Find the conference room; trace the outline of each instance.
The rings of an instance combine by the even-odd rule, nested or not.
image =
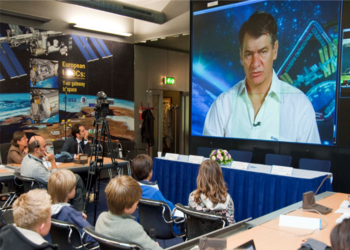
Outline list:
[[[130,176],[140,184],[142,196],[133,215],[147,237],[155,239],[161,248],[176,249],[209,248],[212,240],[220,245],[216,249],[299,249],[309,237],[332,247],[330,235],[333,228],[343,222],[337,219],[347,212],[350,150],[348,107],[349,69],[347,56],[350,38],[350,19],[345,13],[350,7],[348,1],[213,1],[165,0],[87,1],[54,0],[50,1],[2,1],[0,8],[0,99],[1,107],[0,142],[3,213],[11,214],[13,204],[21,194],[43,186],[23,174],[21,163],[7,162],[13,146],[24,157],[33,155],[46,158],[42,165],[49,171],[61,173],[63,169],[72,171],[77,179],[76,184],[83,182],[87,193],[77,186],[76,194],[83,192],[84,208],[75,210],[84,212],[91,227],[86,233],[97,238],[105,237],[97,226],[99,216],[109,210],[107,188],[115,177]],[[219,199],[211,205],[228,204],[229,214],[219,216],[199,202],[200,180],[208,186],[212,180],[221,187],[213,193]],[[150,166],[147,176],[137,177],[136,165],[139,155]],[[66,240],[57,240],[52,232],[48,242],[67,249],[73,246]],[[132,244],[129,249],[154,248],[111,237],[110,241]],[[157,198],[145,195],[145,184],[157,186]],[[205,178],[205,168],[218,170]],[[51,231],[61,223],[52,219]],[[74,141],[73,151],[63,145]],[[17,132],[23,133],[20,138],[14,137]],[[307,226],[316,222],[317,228]],[[83,235],[83,227],[77,231]]]

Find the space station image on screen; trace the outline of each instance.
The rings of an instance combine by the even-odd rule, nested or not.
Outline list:
[[[335,137],[334,132],[338,44],[338,24],[339,2],[317,1],[288,2],[284,1],[263,1],[247,1],[195,12],[193,14],[192,99],[192,135],[236,138],[332,145]],[[307,13],[316,13],[308,16]]]
[[[31,89],[31,123],[55,123],[59,122],[59,101],[58,94],[59,96],[58,90],[44,89]]]

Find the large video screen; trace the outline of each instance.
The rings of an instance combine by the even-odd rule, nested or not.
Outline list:
[[[193,136],[221,137],[330,145],[334,145],[336,139],[337,71],[338,42],[341,5],[341,1],[268,1],[257,0],[232,3],[212,8],[194,9],[192,27],[192,105],[191,130]],[[274,25],[277,25],[277,33],[274,37]]]

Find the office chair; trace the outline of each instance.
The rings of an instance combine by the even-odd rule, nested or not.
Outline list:
[[[235,161],[246,162],[250,163],[252,158],[252,152],[248,151],[232,150],[230,150],[228,151],[231,156],[231,158]]]
[[[208,158],[210,154],[214,149],[215,151],[215,148],[202,147],[198,147],[197,150],[197,154],[198,156],[202,156]]]
[[[190,240],[197,237],[211,232],[224,227],[229,224],[228,223],[225,216],[218,215],[206,212],[201,212],[184,206],[184,205],[177,203],[174,208],[184,213],[185,215],[186,235],[188,240]]]
[[[99,244],[100,246],[100,250],[139,250],[143,249],[140,246],[132,244],[122,243],[115,240],[114,238],[108,237],[96,232],[94,227],[92,226],[88,226],[83,228],[84,232],[88,234],[94,238]]]
[[[184,233],[179,235],[174,232],[173,227],[175,224],[184,223],[184,218],[178,218],[174,219],[171,212],[170,208],[166,202],[148,199],[141,198],[138,205],[138,209],[140,222],[144,229],[148,233],[151,229],[155,229],[156,235],[155,235],[157,239],[171,239],[177,237],[184,237],[185,235]]]
[[[302,169],[309,170],[326,172],[330,172],[331,166],[331,162],[327,160],[321,160],[313,159],[301,158],[299,162],[299,168]]]
[[[22,176],[19,171],[15,171],[14,174],[14,183],[19,187],[23,187],[25,193],[33,189],[38,189],[36,188],[42,189],[42,184],[41,186],[40,182],[33,178]]]
[[[268,165],[273,165],[286,166],[290,167],[291,166],[292,158],[291,156],[275,154],[266,154],[265,159],[265,164]]]
[[[54,154],[57,155],[55,154],[60,154],[61,152],[61,150],[64,144],[65,140],[55,140],[51,143],[53,144]]]
[[[6,165],[7,164],[7,160],[8,152],[11,146],[11,143],[2,143],[1,145],[0,143],[0,147],[1,163],[2,165]]]

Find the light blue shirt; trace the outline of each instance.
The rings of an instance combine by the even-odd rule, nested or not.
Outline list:
[[[223,93],[215,100],[206,116],[203,132],[204,136],[228,137],[250,139],[267,140],[293,142],[321,144],[314,110],[312,104],[303,92],[287,83],[280,80],[273,70],[272,82],[266,97],[254,120],[254,109],[248,96],[247,89],[245,85],[245,79],[241,81],[229,90]]]

